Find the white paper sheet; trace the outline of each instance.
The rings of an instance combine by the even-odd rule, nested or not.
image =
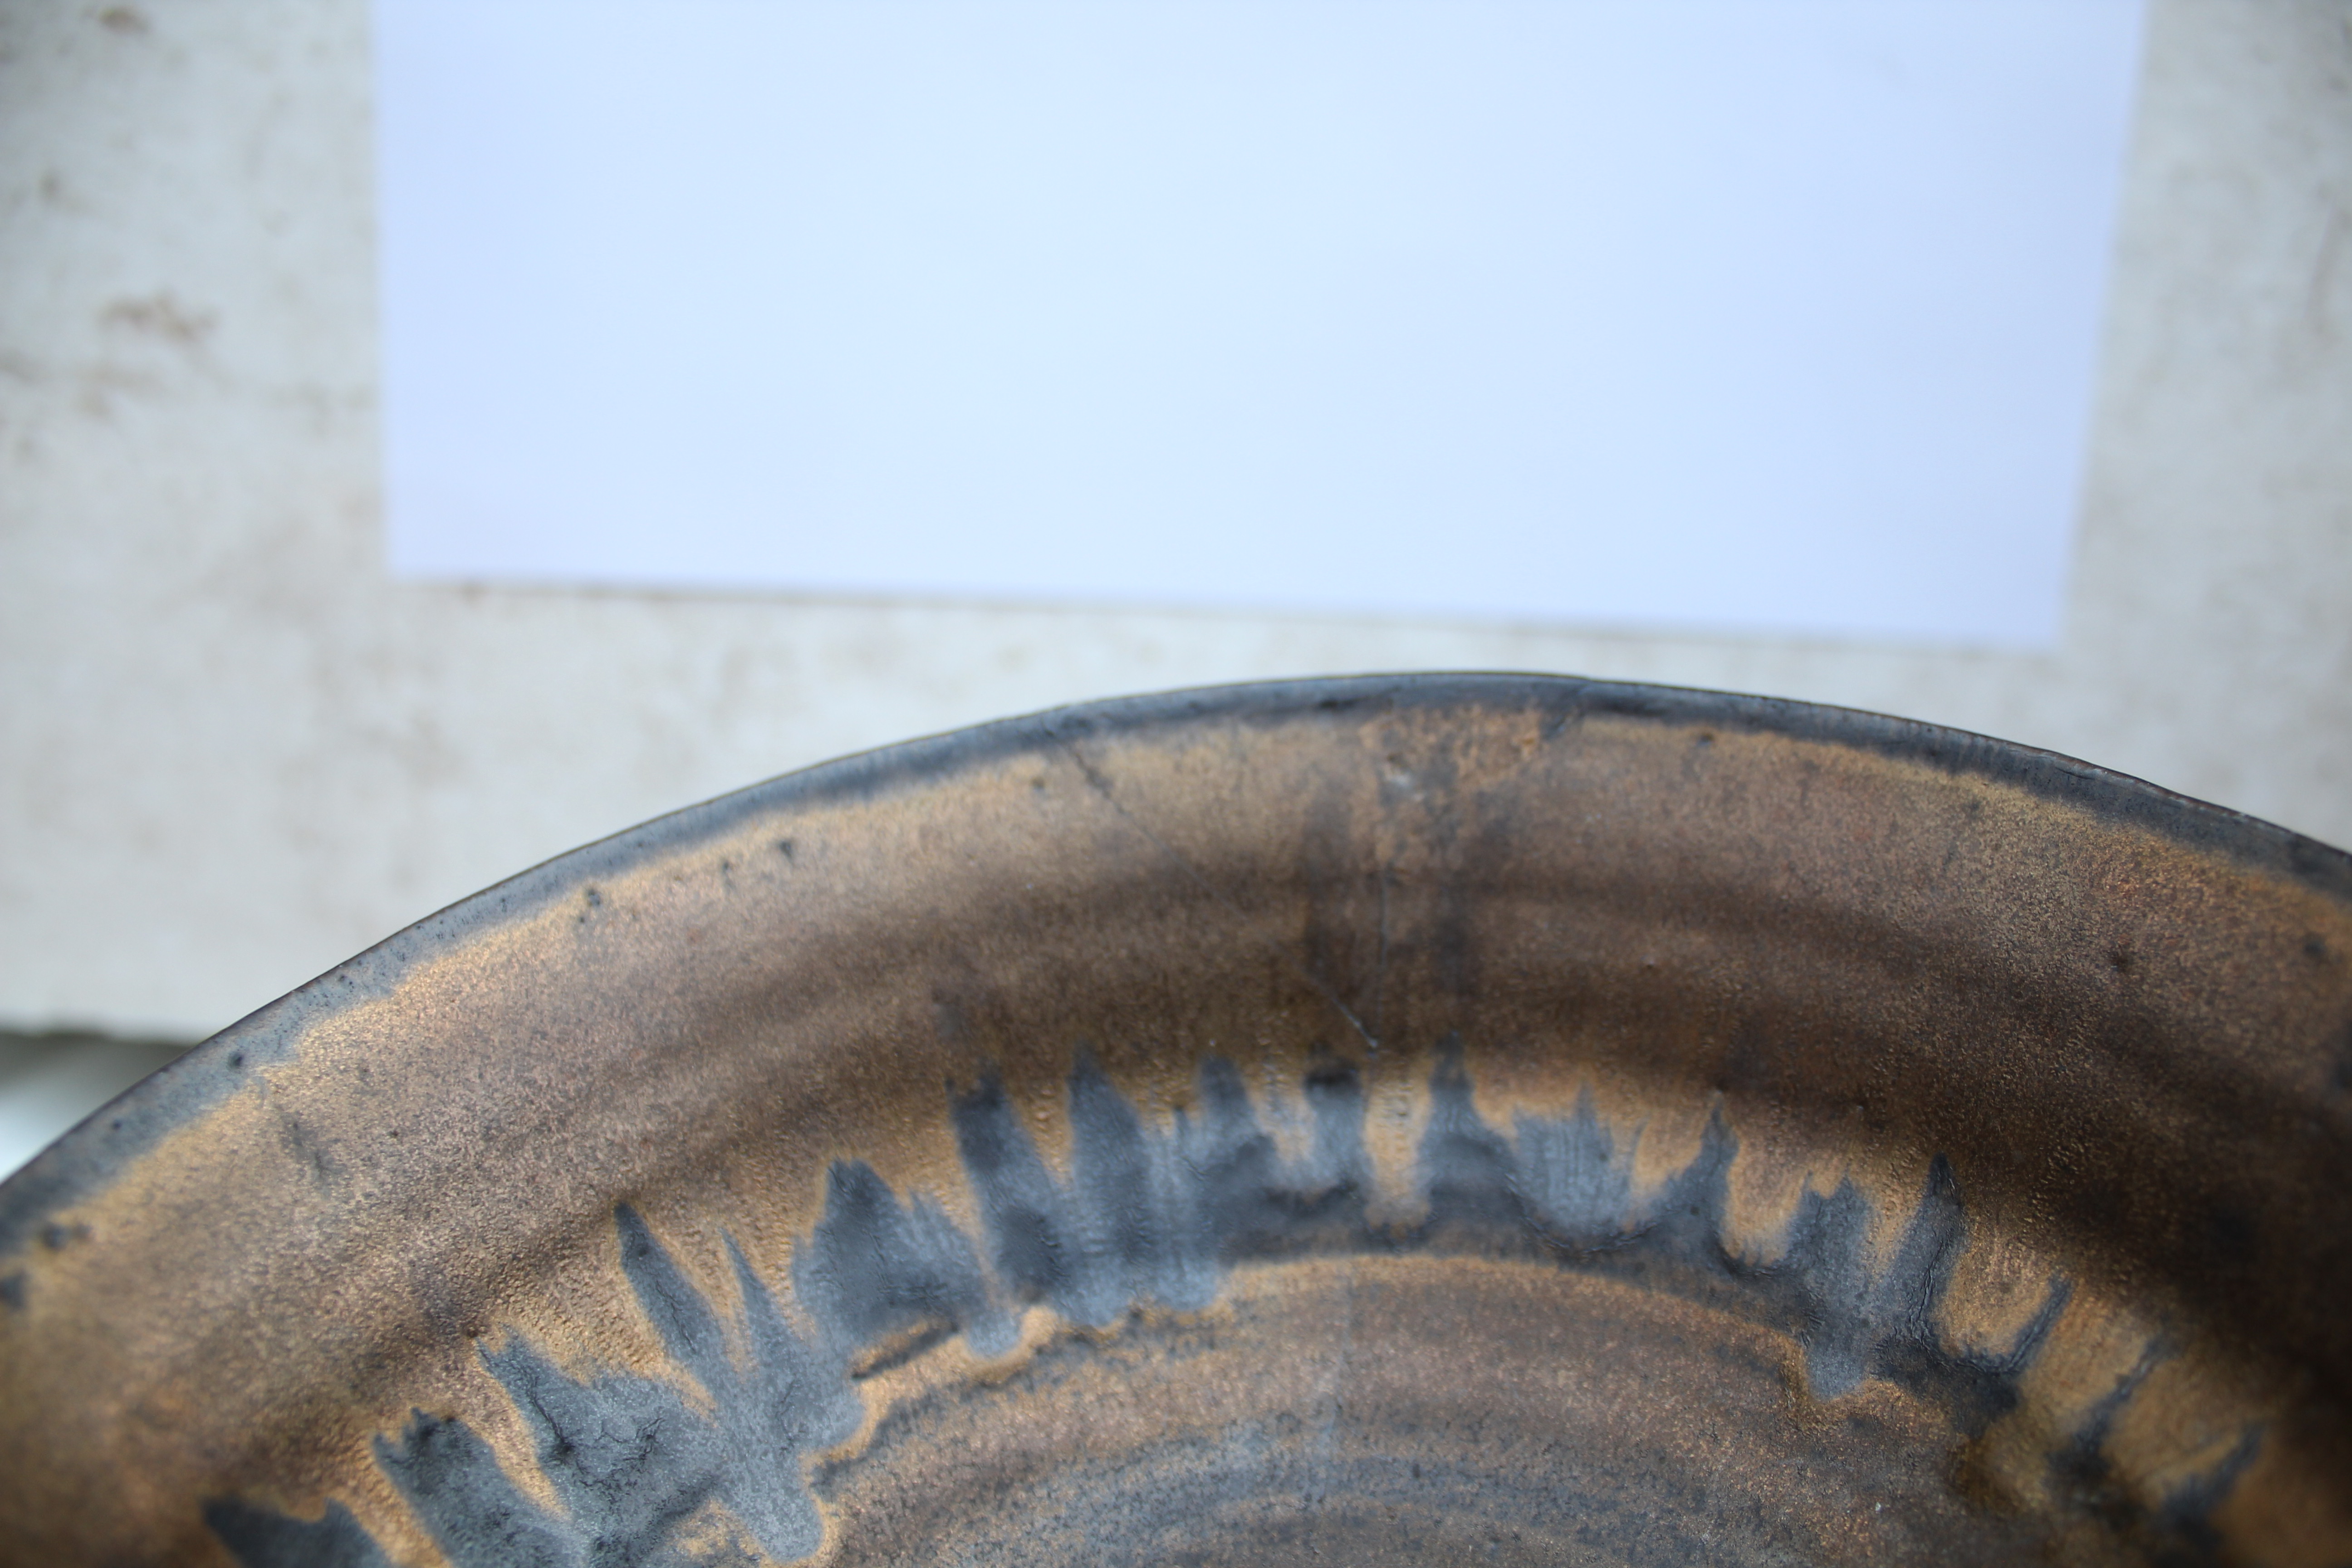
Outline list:
[[[2035,645],[2058,633],[2139,31],[2139,0],[377,0],[388,557],[402,574],[1058,602],[1276,607]]]

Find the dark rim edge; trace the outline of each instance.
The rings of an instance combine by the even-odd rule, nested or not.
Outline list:
[[[849,802],[940,782],[960,771],[1028,751],[1066,749],[1087,739],[1131,736],[1215,720],[1273,724],[1302,715],[1467,705],[1536,709],[1559,730],[1585,717],[1622,718],[1843,744],[1954,775],[1986,778],[2352,902],[2352,855],[2272,823],[2058,753],[1948,727],[1825,704],[1696,689],[1538,674],[1449,672],[1292,679],[1194,688],[1068,705],[908,741],[812,765],[674,811],[561,854],[428,915],[220,1031],[90,1114],[0,1185],[0,1260],[25,1252],[50,1215],[101,1191],[123,1167],[250,1081],[249,1069],[289,1059],[294,1041],[319,1018],[390,992],[415,963],[446,952],[485,927],[534,912],[591,882],[734,831],[742,821],[792,808]]]

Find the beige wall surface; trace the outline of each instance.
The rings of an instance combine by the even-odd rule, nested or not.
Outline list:
[[[2023,655],[1478,626],[654,595],[391,583],[379,563],[367,16],[361,0],[0,0],[0,1023],[201,1035],[436,908],[550,854],[693,800],[856,748],[1074,699],[1201,682],[1433,666],[1555,670],[1754,690],[1890,710],[2059,749],[2346,844],[2352,836],[2352,0],[2154,0],[2066,632],[2059,650]]]

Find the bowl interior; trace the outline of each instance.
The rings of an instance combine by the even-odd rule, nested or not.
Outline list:
[[[2332,849],[2062,759],[1893,720],[1715,695],[1497,676],[1297,683],[1074,709],[831,764],[594,845],[445,912],[245,1022],[118,1102],[0,1191],[0,1522],[42,1554],[267,1563],[977,1563],[2158,1561],[2341,1562],[2351,1556],[2352,865]]]

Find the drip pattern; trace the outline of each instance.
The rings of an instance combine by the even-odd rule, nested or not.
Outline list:
[[[480,1354],[529,1429],[551,1509],[515,1484],[483,1437],[457,1417],[422,1413],[374,1442],[374,1458],[454,1568],[657,1568],[803,1560],[823,1545],[824,1522],[805,1480],[808,1461],[858,1431],[863,1375],[960,1334],[982,1356],[1013,1350],[1022,1312],[1041,1304],[1078,1328],[1103,1329],[1144,1306],[1187,1313],[1209,1306],[1236,1264],[1321,1253],[1466,1252],[1610,1274],[1780,1329],[1801,1344],[1811,1394],[1831,1401],[1879,1376],[1937,1403],[1963,1433],[1978,1433],[2008,1410],[2070,1295],[2057,1279],[2014,1342],[1995,1351],[1948,1342],[1938,1310],[1968,1239],[1969,1220],[1954,1170],[1937,1157],[1889,1256],[1874,1267],[1874,1204],[1850,1181],[1799,1200],[1776,1257],[1751,1259],[1726,1242],[1727,1183],[1738,1142],[1718,1106],[1688,1164],[1645,1191],[1633,1174],[1638,1136],[1613,1130],[1586,1091],[1565,1117],[1517,1113],[1507,1132],[1481,1117],[1460,1046],[1440,1049],[1413,1175],[1424,1213],[1408,1226],[1375,1220],[1361,1073],[1337,1059],[1316,1066],[1297,1087],[1301,1136],[1279,1141],[1235,1064],[1205,1059],[1189,1108],[1147,1118],[1083,1052],[1067,1076],[1068,1171],[1058,1175],[1042,1156],[1003,1085],[991,1078],[950,1098],[956,1143],[981,1225],[970,1235],[929,1195],[897,1193],[865,1162],[839,1161],[828,1171],[822,1215],[790,1264],[793,1316],[730,1238],[738,1306],[730,1311],[707,1298],[632,1206],[614,1212],[621,1267],[641,1311],[700,1400],[676,1384],[618,1372],[576,1379],[518,1331]],[[226,1497],[207,1505],[208,1525],[244,1568],[391,1568],[391,1558],[342,1503],[309,1521]],[[2230,1477],[2202,1479],[2201,1507],[2220,1501]]]

